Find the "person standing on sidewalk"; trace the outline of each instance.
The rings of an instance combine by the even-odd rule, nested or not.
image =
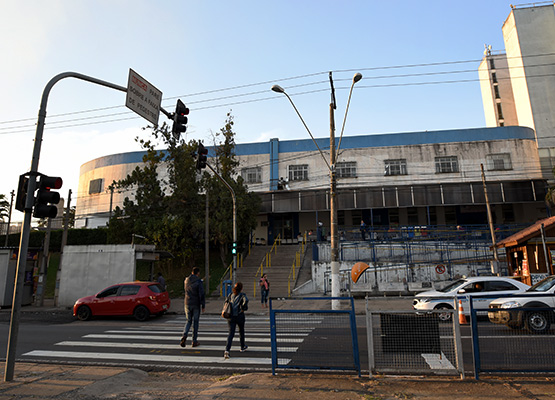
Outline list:
[[[266,274],[263,274],[260,280],[261,298],[262,308],[268,307],[267,306],[269,294],[269,289],[270,285]]]
[[[228,329],[229,327],[227,342],[223,357],[227,360],[230,356],[230,351],[236,328],[238,325],[240,336],[240,351],[243,352],[249,347],[245,343],[245,333],[244,329],[245,321],[245,316],[244,311],[248,310],[248,298],[242,291],[243,286],[241,282],[237,282],[232,290],[232,294],[229,295],[229,300],[232,306],[232,310],[231,317],[228,321]]]
[[[166,282],[161,272],[158,272],[157,277],[157,282],[161,285],[164,290],[166,290]]]
[[[199,346],[198,337],[199,320],[201,311],[204,312],[205,308],[205,295],[203,283],[199,276],[201,270],[197,267],[194,267],[190,276],[185,279],[184,284],[185,293],[184,308],[187,320],[180,343],[181,348],[186,346],[187,337],[192,324],[193,327],[192,347],[196,347]]]

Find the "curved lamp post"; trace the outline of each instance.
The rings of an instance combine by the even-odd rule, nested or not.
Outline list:
[[[330,205],[331,261],[331,294],[333,298],[338,298],[340,294],[339,269],[340,265],[339,260],[339,245],[337,223],[337,206],[335,193],[336,185],[336,157],[338,153],[342,138],[353,89],[355,84],[362,79],[362,74],[356,73],[353,78],[351,86],[347,105],[342,126],[339,143],[336,151],[335,144],[335,127],[334,114],[335,104],[334,95],[332,95],[332,102],[330,105],[330,160],[329,163],[313,136],[303,118],[290,97],[282,87],[278,85],[273,85],[271,89],[273,92],[284,94],[288,99],[298,115],[325,162],[330,172]],[[332,310],[338,310],[340,305],[338,300],[332,300]],[[330,83],[331,81],[331,73],[330,71]]]

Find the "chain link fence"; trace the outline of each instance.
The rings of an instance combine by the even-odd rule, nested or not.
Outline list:
[[[440,311],[433,311],[424,313],[413,311],[372,311],[368,309],[368,302],[366,302],[366,317],[368,348],[369,372],[371,376],[378,373],[413,374],[459,375],[464,379],[464,369],[462,359],[461,337],[457,318],[452,318],[448,321],[440,320]],[[453,315],[455,311],[448,310]]]

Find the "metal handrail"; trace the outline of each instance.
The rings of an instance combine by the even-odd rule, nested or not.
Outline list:
[[[229,279],[232,280],[232,267],[233,263],[232,261],[225,271],[220,279],[219,285],[220,289],[220,298],[223,294],[223,282],[225,277],[228,272],[228,270],[230,275]]]
[[[305,233],[301,242],[299,251],[296,252],[294,261],[288,277],[288,297],[291,297],[292,291],[291,284],[292,280],[295,281],[297,276],[297,272],[301,266],[301,254],[304,254],[306,247],[307,237],[306,233]]]
[[[278,234],[274,240],[273,244],[271,248],[265,255],[258,269],[255,274],[253,284],[253,296],[256,296],[257,280],[258,277],[262,277],[264,269],[264,261],[266,261],[266,268],[271,268],[271,256],[272,250],[277,255],[277,246],[281,245],[281,234]]]

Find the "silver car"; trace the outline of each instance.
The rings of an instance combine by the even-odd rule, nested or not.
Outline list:
[[[473,307],[477,309],[487,309],[492,299],[492,295],[500,297],[505,297],[512,294],[525,292],[529,286],[517,280],[506,277],[481,276],[479,277],[472,277],[456,280],[442,289],[423,292],[416,295],[413,301],[413,308],[420,311],[443,310],[450,310],[455,309],[455,301],[462,300],[463,313],[468,316],[469,312],[468,297],[472,298]],[[447,320],[451,319],[451,313],[440,314],[440,319]]]

